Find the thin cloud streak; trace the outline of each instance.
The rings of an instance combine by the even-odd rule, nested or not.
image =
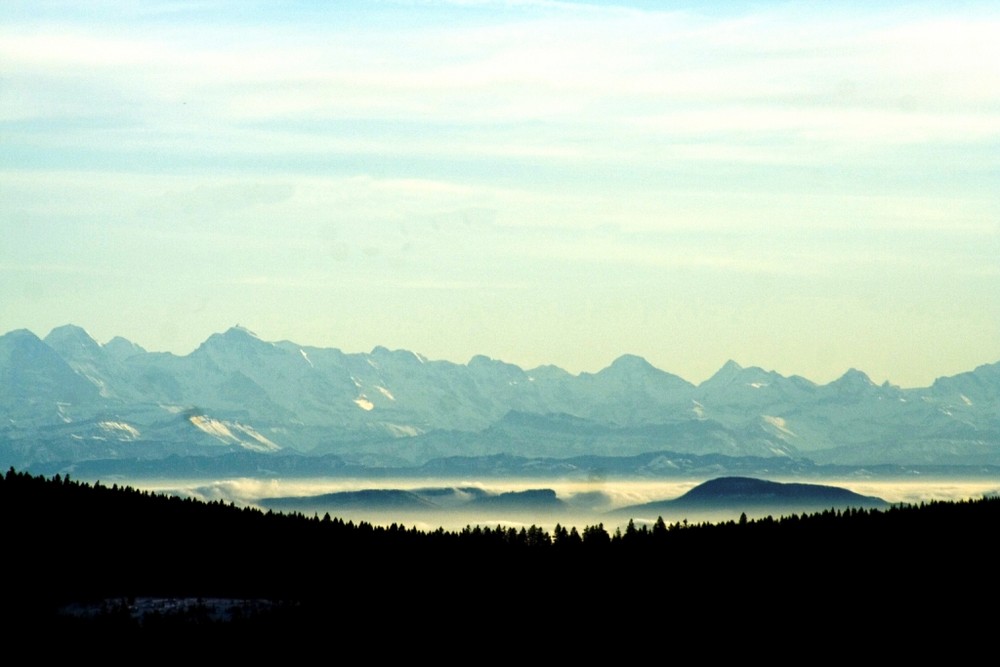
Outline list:
[[[893,105],[932,110],[941,106],[941,84],[963,97],[964,106],[995,105],[1000,48],[992,38],[1000,21],[951,20],[950,39],[929,39],[925,22],[884,35],[867,28],[868,16],[842,25],[823,16],[742,18],[735,22],[667,13],[621,13],[613,10],[490,25],[413,33],[388,30],[377,24],[359,33],[299,26],[297,32],[263,34],[257,26],[195,31],[194,37],[158,28],[159,39],[124,38],[98,26],[85,33],[54,29],[47,34],[18,34],[16,28],[5,30],[0,55],[19,76],[59,85],[70,79],[106,80],[131,92],[142,114],[152,114],[164,103],[187,101],[201,105],[198,118],[216,117],[228,125],[249,119],[291,120],[297,118],[409,118],[433,122],[482,123],[552,118],[616,125],[653,107],[672,107],[670,133],[697,133],[709,126],[750,131],[820,125],[830,137],[858,138],[857,128],[845,135],[834,134],[841,113],[828,107],[871,105],[848,128],[870,121],[897,117]],[[916,124],[940,125],[953,116],[923,111]],[[972,125],[995,135],[995,113]],[[67,98],[92,111],[90,99],[70,92]]]

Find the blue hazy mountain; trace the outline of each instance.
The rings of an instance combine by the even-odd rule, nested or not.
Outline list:
[[[480,355],[463,364],[428,359],[414,352],[376,347],[367,354],[263,340],[242,326],[212,335],[189,355],[150,352],[120,336],[102,345],[80,327],[66,324],[41,339],[25,329],[0,335],[0,465],[21,467],[51,462],[74,463],[97,460],[151,460],[171,456],[215,456],[239,451],[341,457],[346,466],[415,467],[451,457],[489,457],[500,455],[529,458],[626,457],[661,451],[693,456],[753,457],[849,465],[1000,465],[1000,364],[986,365],[915,390],[874,383],[863,371],[852,369],[826,385],[728,361],[716,374],[696,386],[633,355],[624,355],[599,372],[575,375],[549,365],[529,370]]]
[[[838,508],[885,508],[890,504],[880,498],[861,495],[841,487],[802,483],[782,483],[747,477],[720,477],[700,484],[678,498],[628,506],[615,511],[622,514],[674,513],[678,511],[712,511],[716,510],[751,511],[796,511]]]
[[[269,509],[280,511],[300,511],[304,512],[321,511],[339,511],[356,509],[375,510],[439,510],[439,506],[415,492],[396,489],[368,489],[364,490],[339,492],[312,496],[292,497],[274,497],[261,499],[258,504]]]
[[[320,495],[264,498],[258,502],[261,506],[279,511],[320,512],[340,512],[354,510],[361,510],[374,513],[388,510],[411,512],[431,511],[436,512],[474,510],[478,513],[497,511],[513,511],[552,512],[567,509],[566,503],[557,497],[553,489],[540,489],[493,493],[477,487],[435,487],[413,490],[387,489],[371,489],[338,492]]]

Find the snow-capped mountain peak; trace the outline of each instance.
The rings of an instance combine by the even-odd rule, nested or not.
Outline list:
[[[666,448],[679,452],[766,456],[806,455],[814,460],[839,461],[849,456],[878,463],[881,451],[897,460],[917,446],[924,461],[934,444],[950,460],[1000,461],[1000,428],[996,419],[1000,397],[1000,364],[986,365],[919,390],[874,384],[866,374],[853,368],[827,386],[730,361],[697,387],[636,355],[624,354],[599,372],[574,375],[551,365],[530,370],[479,354],[466,364],[427,360],[412,352],[376,346],[369,354],[262,340],[245,326],[213,334],[188,356],[151,352],[118,337],[101,346],[82,328],[69,325],[52,330],[44,342],[26,329],[0,335],[0,413],[7,419],[0,433],[0,464],[21,464],[35,460],[76,460],[82,457],[148,456],[197,451],[204,446],[346,454],[420,463],[431,453],[440,456],[511,453],[530,456],[597,453],[622,456]],[[511,412],[534,416],[494,430]],[[181,414],[197,417],[180,423]]]

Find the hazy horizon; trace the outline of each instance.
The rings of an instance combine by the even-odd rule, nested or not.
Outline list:
[[[920,387],[1000,358],[1000,39],[1000,7],[991,2],[923,3],[651,2],[451,0],[321,3],[104,1],[83,6],[10,0],[0,10],[0,331],[28,328],[40,335],[68,322],[84,327],[101,343],[118,334],[150,350],[187,354],[207,337],[239,322],[265,339],[356,352],[384,346],[460,363],[479,353],[527,368],[550,363],[574,373],[598,371],[626,352],[697,384],[730,360],[825,384],[856,367],[880,383]]]
[[[690,378],[682,376],[670,369],[657,367],[658,369],[678,376],[696,386],[710,378],[714,373],[719,371],[726,364],[733,362],[744,368],[759,367],[757,364],[748,363],[744,363],[739,360],[731,359],[726,361],[718,368],[707,376],[696,381]],[[442,361],[452,363],[459,365],[467,365],[471,360],[471,358],[463,360],[446,358],[447,359],[430,358],[421,354],[419,350],[408,350],[430,361]],[[140,346],[148,352],[153,353],[160,353],[164,352],[178,356],[186,356],[192,352],[197,348],[180,353],[168,350],[155,350],[149,349],[139,341],[129,341]],[[563,369],[572,374],[577,376],[581,374],[592,373],[605,369],[613,363],[616,359],[612,359],[606,364],[600,368],[587,369],[577,372],[570,371]],[[330,349],[337,349],[348,354],[367,354],[372,352],[375,347],[381,347],[377,345],[367,350],[343,350],[332,345]],[[282,340],[264,341],[270,343],[276,343],[289,342],[307,347],[313,348],[322,346],[304,344],[300,341],[289,341],[287,338]],[[554,366],[555,364],[544,363],[534,367],[521,367],[522,370],[529,371],[548,366]],[[987,361],[976,366],[957,372],[956,374],[975,370],[976,367],[1000,362]],[[241,324],[236,324],[232,327],[238,327],[243,329],[255,336],[258,336],[250,327],[246,327]],[[86,328],[74,323],[68,323],[61,326],[75,326],[87,331],[87,334],[92,336]],[[43,340],[49,332],[33,332],[32,333]],[[867,374],[866,369],[854,367],[850,369],[845,369],[845,373],[854,370],[860,371]],[[93,339],[102,346],[108,343],[111,339],[102,341]],[[803,376],[799,376],[821,385],[826,383],[817,382],[812,378]],[[220,331],[209,334],[206,339],[212,335],[225,333],[225,331]],[[922,387],[903,387],[906,388],[922,388],[932,385],[930,382]],[[886,380],[891,384],[900,386],[890,378]],[[506,359],[498,359],[498,361],[509,363],[514,363]],[[767,368],[762,369],[769,372],[775,371],[775,369]],[[626,356],[632,353],[625,351],[620,356]],[[12,332],[2,332],[0,336],[5,335]]]

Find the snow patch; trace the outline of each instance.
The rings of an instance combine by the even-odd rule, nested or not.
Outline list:
[[[245,448],[257,451],[273,451],[281,449],[281,447],[251,427],[237,423],[232,425],[234,428],[256,441],[255,443],[249,443],[245,441],[240,442]]]
[[[749,383],[749,386],[753,388],[758,389],[763,388],[769,386],[769,383],[761,382],[752,382],[754,383]]]
[[[314,365],[309,358],[305,350],[301,349],[300,348],[300,353],[303,358],[310,366],[310,367],[314,367]]]
[[[193,415],[188,418],[193,425],[204,432],[217,438],[225,440],[238,441],[238,440],[223,422],[207,417],[200,415]]]
[[[374,404],[365,397],[363,396],[358,398],[353,401],[357,406],[366,411],[370,411],[374,409]]]
[[[960,397],[967,406],[972,406],[973,402],[966,396],[964,394],[960,394]]]
[[[661,455],[653,459],[644,467],[653,470],[675,470],[680,468],[674,461],[667,457]]]
[[[779,417],[766,415],[762,415],[762,419],[767,423],[784,433],[791,436],[796,436],[796,434],[787,427],[787,423],[785,419]]]
[[[693,405],[692,410],[698,419],[706,419],[706,415],[705,411],[704,406],[697,401],[692,400]]]
[[[394,401],[396,400],[391,392],[386,388],[381,386],[377,386],[378,391],[384,396],[390,400]]]
[[[124,434],[127,438],[132,439],[138,438],[140,436],[140,432],[134,427],[124,422],[106,421],[98,422],[98,426],[107,431],[112,432],[117,432],[120,434]]]
[[[109,398],[113,397],[113,394],[104,381],[99,377],[90,374],[86,372],[81,368],[77,367],[80,364],[72,364],[73,367],[76,372],[98,388],[100,397]]]
[[[282,448],[249,426],[237,423],[225,422],[201,415],[192,415],[188,419],[196,427],[208,434],[228,444],[236,444],[248,450],[264,452],[278,450]],[[251,440],[246,440],[240,437],[236,433],[248,436]]]
[[[407,425],[385,424],[385,426],[392,435],[398,437],[413,437],[421,434],[421,430],[413,426]]]

